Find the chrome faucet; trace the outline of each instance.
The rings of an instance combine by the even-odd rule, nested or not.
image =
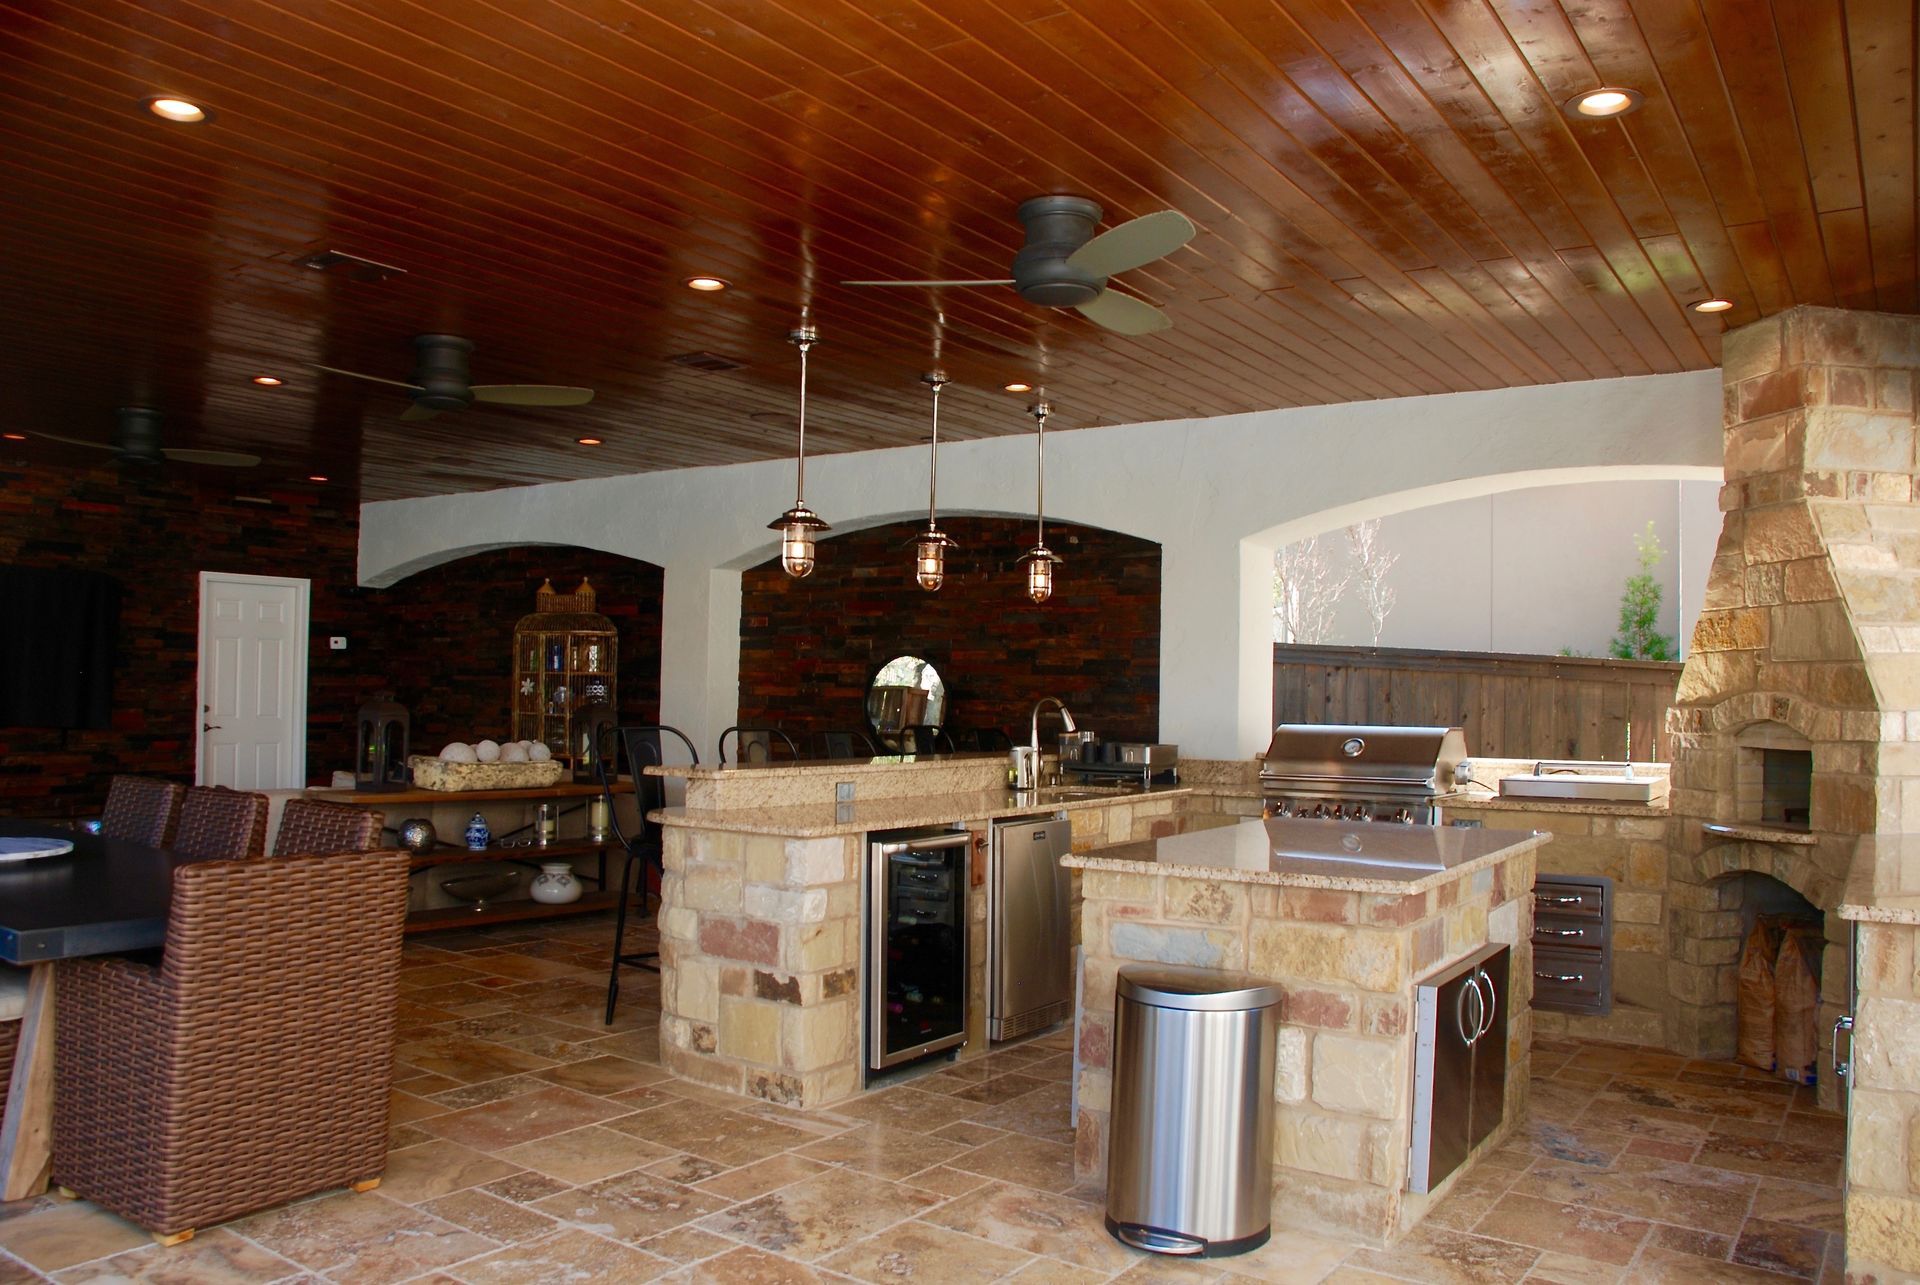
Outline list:
[[[1051,696],[1042,698],[1036,702],[1032,713],[1030,746],[1035,758],[1037,767],[1040,754],[1039,724],[1043,707],[1051,703],[1057,710],[1066,732],[1071,733],[1077,730],[1073,717],[1063,702]]]

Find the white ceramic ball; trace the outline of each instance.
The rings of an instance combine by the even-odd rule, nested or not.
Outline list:
[[[540,763],[549,762],[552,758],[552,750],[543,742],[532,742],[528,752],[528,758],[530,762]]]
[[[501,756],[501,747],[494,740],[486,739],[476,743],[473,747],[478,763],[492,763],[498,761]]]
[[[516,742],[500,747],[499,761],[503,763],[525,763],[529,761],[527,751],[520,743]]]
[[[448,744],[443,748],[438,757],[443,761],[454,763],[472,763],[478,761],[475,748],[468,743],[456,741]]]

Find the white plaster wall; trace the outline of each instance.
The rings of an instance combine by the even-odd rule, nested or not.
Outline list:
[[[1397,558],[1385,580],[1396,596],[1379,641],[1381,646],[1553,654],[1568,646],[1585,655],[1605,656],[1618,624],[1618,607],[1625,578],[1639,571],[1634,539],[1651,519],[1667,555],[1655,573],[1663,591],[1663,630],[1683,644],[1690,635],[1721,524],[1716,481],[1629,481],[1531,488],[1388,515],[1380,521],[1379,545]],[[1327,642],[1340,645],[1371,645],[1371,624],[1356,584],[1342,597]],[[1342,566],[1351,565],[1343,528],[1323,533],[1320,545]]]
[[[1121,426],[1049,435],[1048,506],[1053,516],[1151,539],[1162,545],[1162,736],[1201,756],[1240,756],[1265,747],[1271,701],[1270,562],[1273,549],[1299,534],[1404,509],[1546,483],[1601,478],[1714,478],[1720,471],[1720,379],[1708,371]],[[739,571],[776,551],[765,524],[793,501],[792,463],[772,461],[370,504],[362,510],[361,581],[380,586],[479,548],[522,543],[573,543],[651,561],[664,567],[662,717],[709,744],[737,709]],[[925,450],[907,448],[824,457],[809,463],[807,499],[834,526],[845,530],[914,516],[925,488]],[[941,500],[951,512],[1009,515],[1031,514],[1033,445],[1030,435],[954,444],[941,452]]]

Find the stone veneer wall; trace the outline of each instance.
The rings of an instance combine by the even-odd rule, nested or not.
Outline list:
[[[1667,944],[1666,903],[1668,872],[1667,819],[1664,813],[1634,815],[1597,805],[1584,811],[1536,811],[1454,804],[1446,809],[1449,820],[1477,820],[1491,828],[1550,831],[1554,840],[1538,852],[1539,873],[1606,876],[1614,880],[1613,982],[1614,1012],[1604,1017],[1539,1011],[1534,1014],[1534,1030],[1543,1035],[1566,1035],[1664,1047],[1669,996],[1666,985]]]
[[[1859,921],[1856,1024],[1851,1060],[1852,1088],[1847,1152],[1846,1267],[1849,1282],[1890,1282],[1920,1280],[1920,1055],[1920,973],[1916,973],[1916,947],[1920,932],[1912,925]]]
[[[1724,340],[1726,475],[1723,530],[1669,724],[1674,750],[1667,977],[1674,1002],[1676,1048],[1704,1056],[1731,1054],[1740,927],[1737,886],[1722,876],[1753,870],[1786,883],[1828,914],[1822,1032],[1845,1004],[1849,933],[1834,913],[1856,835],[1920,827],[1920,506],[1916,506],[1916,379],[1920,377],[1920,318],[1800,307],[1731,333]],[[1738,733],[1762,723],[1782,725],[1810,743],[1813,751],[1812,846],[1767,841],[1763,834],[1727,839],[1702,832],[1702,822],[1737,824]]]
[[[1128,963],[1147,962],[1246,971],[1282,989],[1276,1082],[1274,1223],[1383,1244],[1422,1215],[1433,1197],[1406,1192],[1411,1110],[1413,981],[1490,940],[1512,945],[1506,1116],[1489,1149],[1517,1122],[1529,1075],[1532,1020],[1531,897],[1536,851],[1529,852],[1417,895],[1369,894],[1084,870],[1076,1172],[1084,1181],[1104,1181],[1111,1096],[1110,1058],[1117,972]]]
[[[1031,521],[957,517],[941,521],[961,546],[948,554],[946,583],[936,594],[923,591],[913,582],[911,537],[923,524],[898,523],[831,537],[821,543],[817,569],[804,580],[792,580],[772,561],[744,573],[742,587],[738,723],[777,726],[794,733],[865,727],[865,689],[877,667],[898,654],[916,654],[932,661],[949,687],[948,725],[958,729],[998,728],[1024,744],[1033,703],[1045,694],[1060,697],[1083,723],[1108,739],[1157,740],[1160,725],[1161,563],[1159,546],[1138,538],[1071,524],[1048,524],[1048,544],[1063,557],[1053,598],[1038,606],[1027,599],[1018,558],[1034,540]],[[1042,730],[1050,738],[1059,725],[1049,718]]]

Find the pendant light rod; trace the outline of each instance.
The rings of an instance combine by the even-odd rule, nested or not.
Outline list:
[[[932,420],[930,450],[929,496],[929,528],[936,526],[937,469],[938,461],[938,433],[940,393],[950,379],[943,373],[935,371],[923,375],[922,379],[932,390]]]
[[[800,366],[796,495],[796,507],[803,507],[804,493],[806,414],[807,396],[808,354],[811,347],[818,339],[817,330],[809,325],[803,325],[790,332],[788,338],[798,349],[800,356]]]
[[[1031,406],[1030,412],[1037,422],[1037,489],[1036,508],[1038,544],[1044,547],[1044,484],[1045,476],[1044,439],[1046,420],[1050,413],[1050,405],[1043,401]]]

